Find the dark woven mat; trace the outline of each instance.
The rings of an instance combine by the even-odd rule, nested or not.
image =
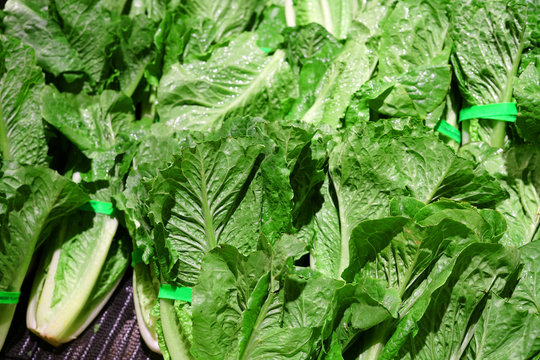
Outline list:
[[[130,269],[122,280],[119,286],[107,304],[90,326],[75,340],[59,348],[55,348],[43,341],[26,329],[25,322],[28,294],[23,293],[7,338],[0,355],[0,359],[11,360],[128,360],[155,360],[163,358],[148,349],[140,337],[134,310],[132,290],[132,273]]]

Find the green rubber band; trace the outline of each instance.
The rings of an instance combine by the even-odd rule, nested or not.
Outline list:
[[[271,48],[261,47],[260,48],[261,50],[267,53],[271,52],[272,50]]]
[[[114,214],[114,209],[112,203],[91,200],[90,201],[83,205],[79,208],[80,210],[85,211],[103,214],[107,215],[111,215]]]
[[[476,119],[488,119],[511,122],[515,122],[517,114],[517,107],[516,103],[496,103],[498,104],[493,104],[477,106],[474,106],[462,109],[460,112],[460,122],[465,120]]]
[[[17,304],[19,300],[20,294],[20,292],[6,292],[0,291],[0,304]]]
[[[131,264],[132,268],[135,264],[144,262],[143,261],[142,256],[143,255],[143,251],[141,249],[137,249],[132,252],[131,257],[132,259]]]
[[[192,301],[191,297],[192,289],[187,287],[177,287],[166,284],[162,284],[158,294],[158,298],[163,299],[181,300],[182,301],[190,302]]]
[[[435,130],[446,136],[450,138],[458,143],[461,143],[461,135],[460,130],[449,124],[444,120],[441,119],[437,124],[435,127]]]

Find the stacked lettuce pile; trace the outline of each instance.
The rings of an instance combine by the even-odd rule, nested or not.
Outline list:
[[[540,359],[540,115],[540,7],[534,0],[465,1],[357,0],[181,0],[8,0],[2,21],[0,77],[0,347],[5,339],[24,279],[35,268],[28,305],[26,326],[53,345],[64,343],[79,335],[105,305],[132,260],[135,307],[142,338],[151,349],[170,359]],[[501,103],[513,111],[462,121],[466,113]],[[102,211],[110,203],[115,211]]]

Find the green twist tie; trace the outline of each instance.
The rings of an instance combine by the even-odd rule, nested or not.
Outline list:
[[[133,251],[131,255],[132,259],[131,264],[132,268],[135,264],[139,263],[142,263],[143,261],[142,257],[143,253],[144,252],[140,249],[137,249]]]
[[[107,215],[111,215],[114,214],[114,209],[112,204],[111,203],[92,200],[90,200],[90,201],[83,205],[79,208],[80,210],[85,211],[103,214]]]
[[[516,103],[496,103],[498,104],[493,104],[477,106],[474,106],[462,109],[460,112],[460,117],[459,122],[466,120],[475,119],[487,119],[511,122],[515,122],[517,114],[517,107]]]
[[[461,143],[461,134],[459,130],[455,127],[449,124],[444,120],[441,119],[437,124],[435,127],[435,130],[446,136],[450,138],[458,143]]]
[[[271,52],[273,50],[270,48],[264,47],[260,47],[261,50],[267,53]]]
[[[8,292],[0,291],[0,304],[17,304],[19,300],[20,294],[20,292]]]
[[[191,297],[192,289],[187,287],[177,287],[166,284],[162,284],[159,289],[158,298],[163,299],[181,300],[182,301],[190,302],[192,301]]]

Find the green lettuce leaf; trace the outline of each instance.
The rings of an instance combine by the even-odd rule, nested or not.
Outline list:
[[[347,126],[369,119],[375,120],[381,117],[415,117],[426,121],[427,125],[433,127],[440,118],[449,91],[451,79],[451,70],[448,64],[451,46],[448,34],[450,26],[444,2],[426,1],[404,1],[398,3],[383,20],[378,49],[378,57],[379,61],[377,77],[363,86],[353,100],[347,115]]]
[[[375,1],[363,2],[353,2],[353,7],[354,9],[352,23],[349,32],[349,36],[358,39],[358,41],[366,41],[370,39],[379,40],[382,30],[387,18],[395,5],[396,0],[373,0]]]
[[[285,46],[287,54],[287,60],[296,74],[304,67],[312,63],[318,66],[323,66],[324,70],[319,74],[311,74],[317,76],[317,83],[323,75],[325,70],[330,66],[332,61],[341,51],[342,45],[339,41],[321,26],[318,24],[312,23],[307,25],[299,27],[285,29],[283,36],[285,37]],[[303,90],[309,90],[306,86]]]
[[[329,182],[322,213],[316,215],[315,223],[319,229],[316,233],[313,248],[315,267],[328,276],[339,277],[349,262],[349,240],[354,229],[363,220],[380,218],[388,214],[391,199],[398,196],[411,196],[425,204],[441,198],[449,198],[484,206],[489,206],[506,198],[507,195],[496,181],[480,166],[476,166],[472,161],[456,156],[451,148],[441,142],[436,136],[421,126],[410,127],[413,123],[395,120],[395,122],[369,123],[356,129],[343,137],[342,141],[331,151],[329,163]]]
[[[309,143],[313,136],[312,130],[293,125],[291,126],[265,122],[260,119],[246,117],[226,122],[219,132],[221,138],[230,137],[248,137],[253,141],[264,146],[264,159],[257,174],[253,180],[252,191],[255,199],[260,199],[248,205],[239,207],[232,220],[244,221],[251,218],[250,211],[261,211],[260,218],[261,230],[271,244],[280,237],[282,232],[293,232],[294,210],[290,211],[294,202],[298,203],[298,190],[291,185],[299,156],[309,147]],[[248,236],[251,227],[246,226],[243,232]],[[233,236],[240,236],[237,231]]]
[[[129,12],[130,17],[134,18],[140,15],[146,15],[150,19],[154,21],[158,21],[163,19],[165,15],[167,8],[165,1],[161,0],[131,0],[131,6]]]
[[[510,298],[503,298],[496,294],[492,294],[481,317],[478,321],[473,337],[465,355],[465,359],[485,359],[518,358],[532,359],[540,350],[540,309],[539,305],[540,293],[540,284],[538,280],[538,269],[537,264],[540,257],[540,242],[536,241],[520,247],[520,252],[523,269],[518,282]]]
[[[473,243],[486,242],[494,242],[501,236],[500,223],[504,224],[504,219],[501,215],[492,222],[493,214],[485,214],[487,210],[479,211],[469,206],[464,206],[444,199],[419,209],[413,219],[399,216],[363,221],[353,231],[350,242],[351,261],[349,266],[342,275],[347,281],[362,282],[365,278],[375,279],[385,287],[395,292],[401,300],[398,309],[400,317],[399,321],[383,323],[361,337],[361,359],[374,358],[380,355],[387,340],[390,336],[394,337],[389,347],[394,349],[396,336],[400,340],[400,327],[409,328],[408,322],[412,318],[421,319],[426,310],[426,299],[445,283],[447,275],[439,269],[451,269],[453,265],[453,258]],[[411,204],[412,199],[402,198],[399,205],[393,203],[393,208],[403,207]],[[479,222],[483,223],[477,234],[474,230]]]
[[[72,71],[83,71],[85,65],[83,60],[75,48],[72,47],[67,36],[63,33],[62,29],[57,19],[49,13],[49,1],[30,1],[10,0],[5,4],[6,17],[4,18],[5,32],[10,35],[15,36],[25,43],[33,47],[36,52],[37,62],[40,67],[56,76],[62,73]],[[33,27],[25,27],[24,23],[32,23]]]
[[[368,46],[353,39],[349,39],[339,55],[335,57],[318,83],[314,81],[325,67],[320,61],[313,61],[304,65],[300,74],[300,97],[287,116],[288,119],[294,119],[316,124],[328,124],[333,127],[338,127],[352,96],[371,76],[375,68],[377,61],[376,57]]]
[[[255,35],[246,33],[237,37],[226,47],[217,49],[207,62],[195,61],[185,65],[174,64],[161,79],[158,90],[159,112],[161,121],[165,122],[178,129],[204,130],[218,129],[224,120],[233,117],[247,115],[263,117],[271,121],[280,119],[290,104],[290,99],[296,96],[297,86],[289,67],[285,60],[285,53],[278,50],[271,56],[267,56],[264,51],[257,48]]]
[[[24,165],[44,165],[48,163],[47,153],[48,149],[45,132],[45,127],[40,114],[40,93],[44,86],[44,78],[41,70],[37,67],[34,52],[31,48],[10,37],[2,36],[0,40],[1,51],[0,56],[0,88],[1,100],[0,105],[1,109],[0,128],[0,159],[6,162],[12,161]]]
[[[348,331],[347,327],[367,328],[392,316],[397,299],[374,284],[345,284],[341,281],[322,277],[319,273],[303,269],[294,270],[293,261],[300,256],[305,245],[293,237],[287,236],[277,242],[270,251],[256,251],[244,257],[233,248],[225,246],[214,250],[204,260],[199,284],[194,287],[194,313],[194,342],[192,353],[196,359],[245,359],[270,357],[280,359],[305,359],[315,357],[324,345],[322,340],[331,335],[337,326],[344,332]],[[219,313],[213,309],[222,309]]]
[[[514,95],[517,101],[518,107],[518,115],[516,121],[516,128],[521,137],[527,141],[533,143],[537,143],[540,137],[540,128],[537,120],[540,116],[539,110],[537,105],[540,101],[540,57],[536,63],[530,63],[517,79],[514,89]]]
[[[533,242],[520,248],[521,258],[523,265],[523,269],[518,283],[512,295],[510,302],[522,309],[527,310],[531,314],[539,315],[540,311],[538,299],[540,298],[540,283],[538,283],[538,269],[536,265],[540,254],[540,242]]]
[[[496,205],[496,209],[505,217],[508,224],[508,229],[501,240],[504,245],[518,247],[526,244],[538,238],[540,199],[540,179],[539,175],[540,163],[540,153],[536,146],[528,144],[514,146],[504,152],[497,151],[485,144],[472,144],[462,148],[462,152],[465,156],[469,156],[475,161],[481,163],[492,176],[496,178],[498,183],[509,195],[508,199]]]
[[[82,3],[75,1],[43,1],[11,0],[6,3],[5,33],[18,38],[35,49],[38,65],[57,78],[57,86],[77,92],[81,90],[92,91],[117,82],[117,86],[129,95],[133,93],[143,75],[145,65],[153,59],[153,38],[159,18],[152,13],[159,12],[157,4],[149,16],[140,9],[144,6],[138,0],[131,4],[130,17],[121,15],[124,9],[125,1],[114,1],[104,0]],[[90,86],[84,85],[87,80]]]
[[[257,145],[247,145],[235,139],[201,143],[193,148],[185,148],[169,168],[160,172],[160,176],[154,180],[149,197],[149,213],[156,228],[154,236],[163,275],[168,281],[185,285],[195,285],[200,269],[200,262],[204,254],[218,245],[230,241],[235,244],[235,237],[225,238],[221,236],[238,206],[246,195],[243,187],[248,186],[253,172],[257,169],[262,147]],[[250,245],[239,243],[243,246],[249,249]]]
[[[148,204],[155,250],[162,280],[178,286],[192,286],[197,284],[202,258],[216,246],[224,244],[235,246],[240,253],[247,254],[255,249],[259,237],[264,236],[271,245],[284,231],[292,231],[292,207],[294,194],[289,182],[297,158],[310,141],[312,133],[292,126],[284,126],[246,117],[227,122],[218,132],[199,138],[192,146],[185,146],[166,169],[160,171],[158,176],[149,185]],[[161,299],[161,306],[167,313],[161,313],[161,324],[166,348],[173,358],[189,349],[189,337],[182,333],[189,323],[179,325],[179,319],[172,309],[176,305]],[[182,351],[176,344],[170,344],[179,335],[187,341]]]
[[[154,45],[154,38],[158,25],[157,20],[149,19],[144,13],[131,18],[126,17],[122,17],[120,25],[122,30],[120,36],[119,45],[112,57],[112,62],[114,69],[113,79],[109,79],[109,87],[117,81],[120,90],[129,97],[134,94],[142,79],[145,71],[148,64],[155,59],[156,53]]]
[[[506,358],[521,358],[532,359],[540,350],[539,338],[540,320],[538,314],[532,315],[527,311],[520,309],[494,293],[488,302],[477,324],[474,334],[463,358],[466,359],[484,359],[488,360]]]
[[[450,29],[450,22],[446,14],[444,1],[417,1],[407,0],[398,3],[382,24],[382,31],[379,49],[379,77],[387,77],[405,73],[416,68],[443,65],[448,63],[451,49],[448,33]]]
[[[146,69],[145,76],[147,80],[153,87],[157,87],[160,79],[164,72],[168,71],[172,65],[180,61],[182,57],[185,45],[188,40],[189,33],[188,26],[184,21],[183,15],[179,9],[169,9],[165,13],[163,18],[159,24],[154,37],[154,46],[156,50],[156,54],[154,58],[148,65]]]
[[[447,98],[451,80],[451,70],[449,64],[437,66],[416,68],[403,74],[374,79],[363,85],[353,98],[346,114],[346,123],[349,128],[356,123],[370,119],[375,120],[381,117],[411,117],[424,120],[427,125],[434,126],[441,114]]]
[[[44,119],[63,134],[88,158],[92,160],[91,168],[86,177],[87,181],[108,180],[110,175],[114,174],[113,168],[115,164],[116,156],[126,151],[131,141],[130,136],[133,129],[131,125],[134,119],[134,111],[131,99],[122,93],[106,89],[100,96],[91,96],[83,94],[76,95],[60,92],[50,85],[43,89],[41,97],[41,110]]]
[[[425,308],[425,313],[418,322],[414,321],[407,325],[406,319],[402,322],[405,326],[399,326],[382,353],[381,359],[388,359],[396,357],[407,359],[413,358],[428,359],[434,356],[443,359],[461,358],[471,338],[474,327],[474,323],[482,311],[490,292],[498,293],[502,291],[519,268],[519,253],[514,249],[507,249],[498,244],[475,243],[469,246],[462,251],[451,266],[441,270],[437,275],[447,273],[444,285],[426,293],[430,298],[427,302],[419,300],[411,310],[409,318],[413,318],[418,308]]]
[[[160,170],[165,169],[173,160],[173,155],[179,153],[183,147],[195,146],[193,138],[188,133],[177,133],[164,124],[157,123],[150,126],[145,132],[145,136],[129,150],[135,152],[131,162],[131,167],[126,179],[123,191],[113,195],[118,209],[123,211],[125,224],[133,241],[133,248],[140,253],[144,263],[148,264],[153,251],[152,226],[148,217],[148,207],[144,199],[148,198],[148,190],[145,184],[158,176]]]
[[[286,40],[282,34],[286,27],[285,9],[280,6],[272,5],[264,10],[263,14],[263,18],[257,27],[256,31],[258,38],[257,43],[262,50],[268,52],[274,51]]]
[[[312,332],[310,328],[280,326],[280,308],[284,305],[277,292],[275,276],[280,274],[272,274],[272,260],[262,252],[255,252],[245,258],[232,247],[222,247],[209,254],[203,263],[200,282],[194,289],[193,299],[194,303],[193,317],[194,321],[194,341],[192,353],[196,359],[247,359],[271,354],[275,358],[303,359],[309,356],[310,343]],[[219,313],[212,309],[221,309]],[[220,277],[215,276],[219,273]]]
[[[215,54],[210,54],[214,47],[246,29],[255,13],[259,4],[259,0],[246,0],[242,1],[236,0],[219,1],[205,0],[186,0],[181,6],[181,10],[184,15],[182,21],[187,22],[190,29],[189,39],[186,44],[183,58],[188,62],[198,59],[203,60]]]
[[[35,49],[38,64],[46,70],[56,76],[65,73],[76,72],[79,76],[67,75],[66,79],[80,80],[83,72],[94,85],[105,81],[110,74],[109,52],[113,49],[118,39],[116,33],[118,28],[117,15],[111,12],[106,1],[95,1],[91,3],[83,3],[71,0],[45,1],[24,1],[14,0],[6,4],[7,15],[5,21],[6,33],[17,37]],[[30,27],[24,26],[25,23],[36,24]]]

